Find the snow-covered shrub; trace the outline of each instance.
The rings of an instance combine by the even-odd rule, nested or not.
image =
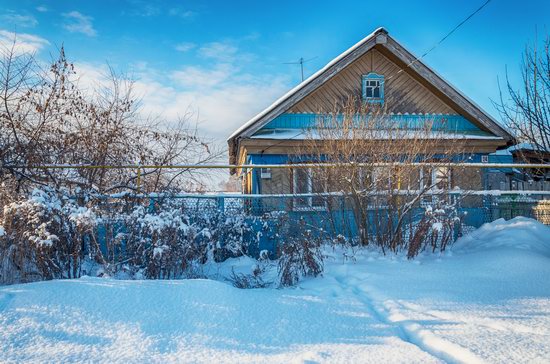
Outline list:
[[[278,272],[281,286],[290,286],[295,285],[303,276],[317,276],[323,272],[323,256],[321,246],[325,238],[321,232],[314,233],[306,224],[304,220],[302,219],[295,223],[290,222],[290,233],[285,237],[285,241],[280,243],[278,247],[278,254],[279,258],[278,267]]]
[[[248,254],[249,242],[245,241],[245,236],[251,235],[252,227],[248,225],[245,214],[239,211],[228,212],[224,212],[217,209],[191,209],[187,208],[185,210],[189,217],[191,224],[196,234],[203,235],[198,237],[202,241],[207,241],[208,259],[218,262],[223,261],[228,258],[241,256]]]
[[[124,224],[124,233],[112,234],[111,240],[118,236],[121,240],[110,245],[121,246],[118,258],[114,260],[115,271],[119,268],[115,262],[122,262],[134,273],[141,272],[144,277],[151,279],[164,279],[184,277],[191,278],[203,277],[202,265],[207,262],[219,262],[231,257],[236,257],[247,253],[248,243],[244,241],[245,234],[251,229],[246,223],[244,214],[237,213],[227,214],[215,208],[192,208],[175,199],[167,199],[146,205],[137,204],[129,214],[119,213],[113,221]]]
[[[63,197],[60,193],[50,189],[35,189],[28,198],[12,202],[4,206],[1,216],[0,224],[3,232],[0,236],[0,283],[14,283],[59,278],[72,278],[79,277],[83,255],[83,249],[87,246],[89,252],[94,250],[92,233],[96,220],[92,211],[86,207],[78,206],[75,202]]]
[[[444,251],[448,245],[452,243],[457,235],[461,225],[461,216],[454,204],[438,203],[435,209],[430,206],[426,207],[425,211],[420,221],[412,226],[412,232],[409,237],[407,256],[410,259],[415,258],[422,250],[430,249],[433,253],[437,250]]]
[[[244,289],[261,288],[265,288],[271,286],[273,282],[266,280],[265,276],[272,265],[269,259],[269,253],[266,251],[262,251],[258,260],[256,264],[254,265],[250,274],[238,273],[232,268],[231,274],[228,279],[236,288]]]
[[[141,206],[136,206],[131,214],[127,216],[125,221],[127,232],[125,236],[125,254],[131,266],[137,269],[142,269],[146,278],[157,279],[165,279],[181,276],[193,262],[204,255],[204,247],[199,244],[194,244],[192,228],[190,226],[188,218],[178,210],[167,208],[160,211],[149,211],[147,207]]]

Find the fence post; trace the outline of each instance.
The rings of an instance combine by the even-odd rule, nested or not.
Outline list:
[[[216,197],[217,202],[218,210],[223,213],[224,211],[224,197],[220,196]]]

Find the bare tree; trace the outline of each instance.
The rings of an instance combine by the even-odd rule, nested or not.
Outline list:
[[[170,170],[157,167],[162,165],[202,163],[217,159],[221,154],[208,140],[199,135],[196,124],[192,122],[192,115],[186,114],[174,123],[160,118],[143,118],[139,112],[139,103],[133,92],[133,82],[110,70],[107,84],[85,93],[78,85],[74,65],[68,61],[63,48],[47,70],[43,70],[32,54],[17,54],[14,42],[12,47],[0,51],[0,162],[3,168],[0,176],[2,183],[10,183],[18,190],[40,184],[56,187],[78,188],[102,193],[135,189],[139,177],[143,192],[186,188],[199,182],[198,173],[189,169]],[[139,171],[127,168],[95,168],[61,169],[39,167],[51,164],[70,164],[104,166],[119,166],[137,164],[149,165],[154,167]]]
[[[425,211],[418,209],[421,205],[440,208],[454,203],[448,193],[452,186],[451,175],[460,175],[459,171],[451,166],[451,162],[460,161],[467,153],[461,137],[433,127],[433,120],[427,118],[423,125],[411,126],[393,118],[378,106],[359,102],[351,96],[345,105],[331,114],[320,116],[316,126],[308,131],[300,154],[307,156],[320,166],[307,171],[295,169],[292,173],[299,174],[297,180],[309,180],[315,187],[310,189],[316,196],[306,201],[299,200],[295,203],[329,212],[325,215],[336,225],[343,225],[340,220],[348,218],[345,209],[350,211],[360,244],[365,245],[373,243],[385,250],[396,251],[415,237],[413,226],[426,218]],[[424,168],[418,162],[438,162],[438,167]],[[338,195],[329,194],[337,191]]]
[[[550,149],[550,36],[546,35],[541,48],[537,41],[531,45],[526,46],[520,66],[522,78],[522,82],[519,86],[513,85],[506,72],[506,84],[504,91],[501,89],[499,102],[494,102],[508,127],[515,132],[519,141],[530,143],[534,152],[547,153]]]

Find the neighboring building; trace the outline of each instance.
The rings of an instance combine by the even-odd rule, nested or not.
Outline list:
[[[489,169],[488,185],[487,188],[493,190],[497,189],[506,191],[511,190],[550,191],[550,170],[534,168],[532,169],[506,169]],[[523,143],[516,144],[506,149],[500,150],[494,153],[489,156],[489,161],[496,163],[542,164],[550,164],[550,152],[539,148],[529,143]]]
[[[489,155],[510,145],[513,139],[509,132],[477,105],[413,55],[384,30],[380,28],[343,53],[249,121],[231,135],[228,140],[230,164],[287,164],[299,154],[305,137],[303,131],[314,126],[318,118],[334,112],[336,106],[352,95],[365,102],[381,104],[388,118],[407,125],[419,125],[429,120],[434,128],[448,133],[453,138],[460,138],[468,153],[470,162],[491,162]],[[301,172],[292,174],[286,169],[234,170],[242,180],[243,193],[265,194],[315,192],[317,187],[312,186],[311,176]],[[487,172],[480,170],[469,170],[468,185],[460,188],[481,189],[487,188]],[[445,153],[444,143],[441,152]]]

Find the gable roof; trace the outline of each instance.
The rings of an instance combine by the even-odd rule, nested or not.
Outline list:
[[[404,64],[403,70],[412,74],[436,89],[466,117],[484,129],[503,139],[507,142],[513,140],[511,134],[479,106],[449,83],[433,70],[416,57],[390,36],[384,28],[380,27],[334,59],[321,69],[292,89],[238,129],[228,138],[229,151],[231,163],[235,162],[239,139],[252,136],[258,130],[324,84],[339,72],[377,45],[389,55]]]

